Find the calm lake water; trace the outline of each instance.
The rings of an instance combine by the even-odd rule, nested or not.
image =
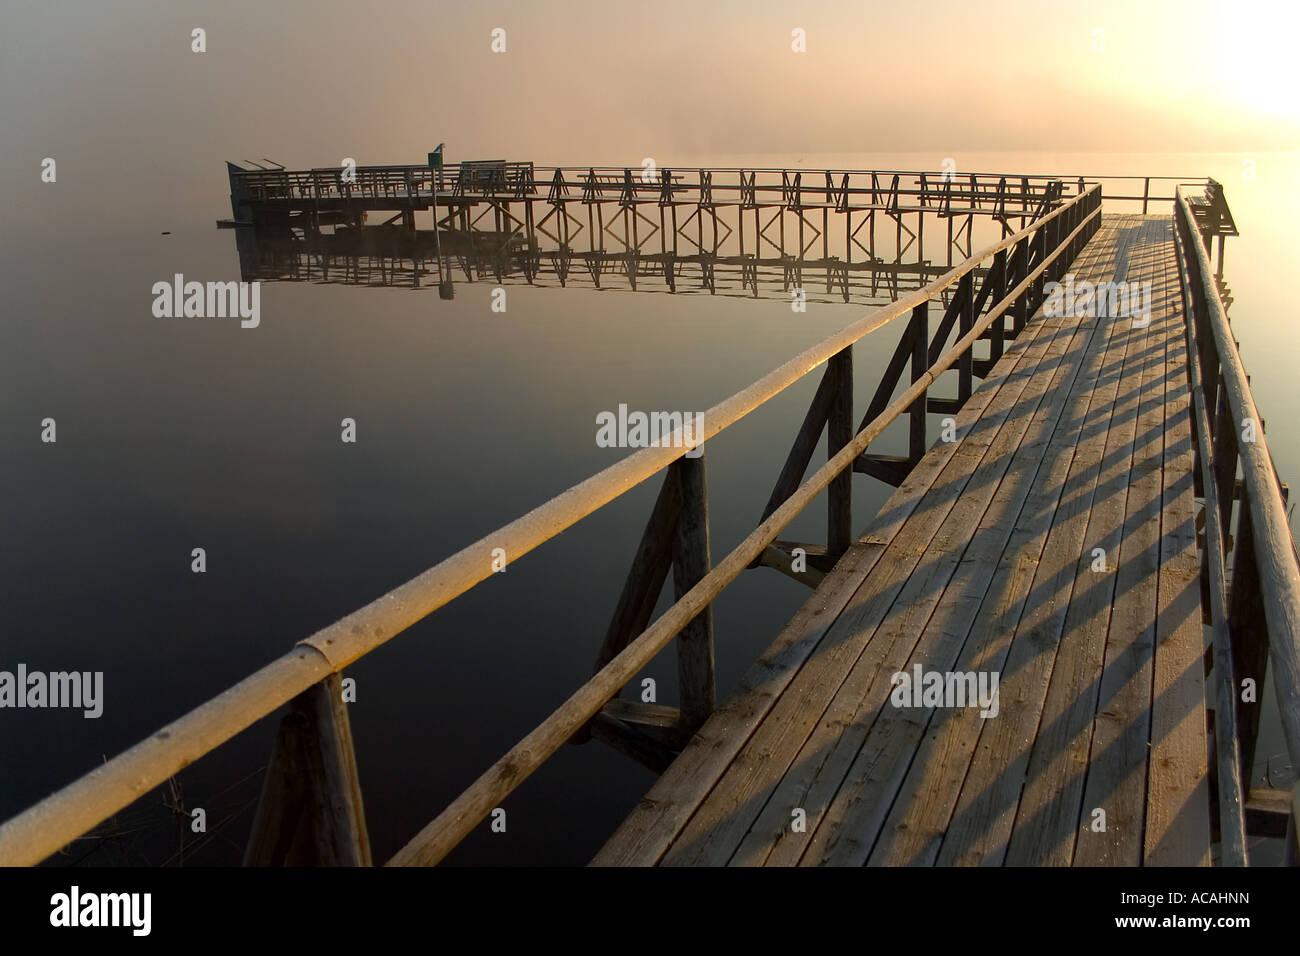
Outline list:
[[[595,446],[595,413],[608,409],[705,409],[862,314],[862,307],[818,302],[796,315],[785,300],[730,297],[510,285],[507,312],[491,311],[491,283],[460,284],[452,302],[435,291],[280,282],[262,286],[261,327],[241,330],[237,319],[155,319],[151,286],[178,273],[199,281],[239,278],[233,233],[213,227],[230,213],[223,154],[194,155],[192,168],[60,165],[58,184],[5,184],[13,213],[3,236],[4,323],[0,325],[0,615],[0,667],[105,672],[105,712],[97,721],[66,711],[8,711],[0,721],[0,819],[8,817],[234,683],[309,635],[617,459],[623,452]],[[658,486],[649,481],[349,668],[359,695],[350,710],[375,859],[386,859],[587,678]],[[1160,174],[1219,178],[1243,236],[1228,242],[1226,277],[1235,299],[1230,311],[1282,480],[1300,483],[1300,441],[1291,416],[1300,403],[1300,331],[1284,293],[1299,264],[1288,225],[1297,218],[1297,155],[965,155],[958,169],[1076,175]],[[506,801],[508,833],[479,829],[450,858],[457,864],[584,864],[653,781],[650,773],[598,743],[564,748]],[[816,373],[708,444],[713,557],[727,553],[755,525],[818,379]],[[179,775],[185,807],[204,806],[214,837],[186,850],[187,863],[237,864],[275,728],[267,719]],[[769,568],[746,572],[715,604],[719,693],[723,697],[808,593]],[[179,832],[158,791],[119,816],[112,840],[76,843],[66,862],[158,864],[175,858]],[[940,155],[660,156],[660,165],[937,169]],[[856,408],[861,412],[899,333],[891,326],[856,348]],[[855,524],[862,528],[887,496],[882,484],[855,478]],[[822,540],[825,504],[818,501],[783,537]],[[671,649],[649,668],[666,702],[675,699],[675,661]],[[577,143],[571,156],[528,159],[640,166],[641,157],[584,157]],[[1274,724],[1259,747],[1261,760],[1284,750]],[[357,421],[357,443],[339,442],[339,421]],[[291,168],[325,164],[319,155],[283,156]],[[57,444],[40,442],[40,421],[57,420]],[[191,573],[191,549],[206,549],[207,573]],[[374,145],[377,162],[419,162]]]

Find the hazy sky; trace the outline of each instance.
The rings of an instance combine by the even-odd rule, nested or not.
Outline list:
[[[27,165],[35,155],[96,156],[100,161],[171,164],[202,156],[275,159],[293,166],[336,164],[346,154],[362,162],[419,162],[431,146],[446,140],[450,158],[503,157],[549,163],[587,163],[658,154],[936,151],[942,156],[962,150],[1259,151],[1300,149],[1295,40],[1300,17],[1294,4],[1234,2],[948,2],[911,3],[660,0],[653,2],[418,2],[337,0],[184,2],[21,2],[5,0],[0,11],[0,112],[5,160]],[[207,29],[207,53],[191,53],[190,30]],[[490,51],[495,27],[506,30],[506,53]],[[792,52],[792,30],[805,30],[807,53]]]

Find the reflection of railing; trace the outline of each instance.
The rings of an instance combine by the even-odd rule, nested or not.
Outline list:
[[[1186,328],[1198,467],[1197,482],[1205,500],[1203,565],[1207,576],[1218,706],[1215,723],[1222,846],[1225,864],[1246,864],[1244,814],[1259,723],[1261,689],[1243,701],[1243,680],[1260,685],[1269,660],[1291,767],[1300,767],[1300,571],[1280,485],[1265,439],[1264,430],[1219,294],[1206,249],[1210,236],[1202,231],[1196,205],[1212,205],[1222,194],[1215,183],[1197,204],[1178,191],[1175,217],[1184,304],[1188,317]],[[1291,863],[1297,859],[1295,806],[1300,797],[1300,783],[1294,789],[1286,852]],[[1238,500],[1236,535],[1232,535],[1233,501]]]
[[[507,795],[567,740],[588,731],[638,747],[646,741],[622,730],[641,719],[681,738],[692,733],[713,707],[714,689],[711,603],[745,568],[762,559],[783,529],[824,490],[828,489],[828,541],[819,556],[832,563],[851,541],[851,471],[878,469],[898,475],[905,466],[865,454],[888,425],[906,414],[911,422],[911,462],[925,445],[926,408],[959,408],[971,391],[971,379],[1000,358],[1005,338],[1014,335],[1043,300],[1045,282],[1057,280],[1100,223],[1100,190],[1093,187],[1023,230],[977,252],[920,290],[870,313],[704,413],[699,441],[707,441],[826,363],[823,379],[757,528],[716,565],[710,566],[704,457],[686,457],[681,442],[653,445],[630,455],[354,613],[300,642],[289,653],[0,827],[0,864],[35,864],[286,702],[295,706],[281,725],[248,855],[252,861],[282,860],[274,835],[290,837],[307,801],[317,862],[367,863],[369,851],[346,712],[340,703],[339,674],[345,667],[502,569],[504,560],[515,560],[666,468],[664,483],[603,645],[596,674],[396,855],[394,863],[437,862]],[[890,367],[859,428],[853,431],[852,345],[865,335],[905,315],[911,317]],[[682,704],[678,712],[604,709],[641,668],[677,637]],[[928,392],[943,372],[956,366],[959,390],[953,399],[930,399]],[[653,623],[648,623],[669,567],[674,571],[675,603]],[[829,460],[806,481],[801,480],[823,429],[828,432]],[[932,299],[957,288],[931,340],[927,317]],[[909,365],[911,384],[895,399],[891,394]],[[977,341],[989,341],[989,355],[981,361],[973,355]],[[306,776],[309,793],[292,795]],[[983,282],[976,290],[974,276],[984,263]]]
[[[944,274],[951,267],[925,262],[844,261],[838,258],[822,259],[770,256],[579,251],[567,248],[538,248],[538,235],[442,230],[436,240],[433,231],[384,226],[355,229],[324,235],[261,236],[250,230],[235,234],[243,281],[297,281],[419,288],[436,284],[428,280],[441,274],[450,282],[458,273],[468,282],[483,280],[499,283],[556,284],[567,287],[677,293],[690,292],[788,300],[797,289],[803,300],[871,304],[892,300]],[[439,269],[439,253],[446,268]]]

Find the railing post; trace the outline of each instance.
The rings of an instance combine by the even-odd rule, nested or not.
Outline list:
[[[959,295],[963,298],[958,325],[958,339],[962,338],[972,329],[975,320],[974,307],[973,273],[968,270],[959,281]],[[957,401],[959,407],[963,406],[973,393],[973,346],[963,353],[958,362],[958,390]]]
[[[1244,491],[1238,510],[1238,529],[1233,549],[1233,570],[1230,588],[1228,618],[1232,632],[1233,671],[1238,683],[1248,678],[1254,681],[1255,701],[1242,701],[1242,686],[1234,687],[1234,704],[1238,710],[1238,724],[1241,736],[1242,780],[1244,792],[1248,797],[1260,723],[1260,703],[1268,661],[1268,634],[1261,594],[1261,583],[1255,553],[1253,523],[1250,506]]]
[[[335,672],[290,701],[290,712],[281,720],[244,860],[247,866],[315,865],[320,866],[371,866],[372,860],[350,728],[340,675]]]
[[[1237,444],[1237,432],[1232,421],[1226,394],[1222,389],[1222,382],[1216,382],[1215,391],[1219,392],[1218,412],[1213,419],[1214,430],[1211,439],[1213,446],[1216,491],[1223,511],[1221,525],[1225,541],[1230,531],[1234,496],[1234,490],[1239,451]],[[1215,406],[1211,403],[1207,403],[1211,409]]]
[[[928,361],[928,314],[929,300],[914,307],[911,320],[913,343],[911,367],[911,380],[914,385],[926,372]],[[909,408],[909,461],[912,468],[921,461],[926,449],[926,434],[928,391],[923,391]]]
[[[1007,284],[1007,252],[1004,248],[995,255],[991,269],[992,273],[987,281],[992,282],[990,298],[991,306],[1000,302],[1005,295]],[[1004,346],[1006,315],[1005,311],[993,324],[990,330],[990,350],[989,359],[990,367],[1002,357]]]
[[[828,373],[833,377],[830,383],[831,401],[828,422],[828,459],[833,457],[853,438],[853,386],[852,347],[848,346],[828,360]],[[849,549],[852,539],[852,515],[851,500],[853,468],[846,468],[831,481],[828,490],[828,533],[827,544],[829,555],[837,558]]]
[[[711,569],[705,457],[702,448],[699,458],[681,458],[673,465],[679,469],[683,507],[675,530],[673,553],[673,571],[675,599],[679,600],[707,574]],[[716,699],[712,605],[708,605],[685,626],[677,638],[681,731],[689,737],[713,711]]]
[[[1022,239],[1017,245],[1014,256],[1015,268],[1008,282],[1013,288],[1021,282],[1028,273],[1028,265],[1031,253],[1031,244],[1029,239]],[[1031,290],[1027,289],[1018,296],[1014,305],[1013,328],[1013,335],[1018,336],[1027,324],[1029,311],[1028,307]]]

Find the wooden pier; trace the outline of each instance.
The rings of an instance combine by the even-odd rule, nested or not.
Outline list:
[[[298,170],[228,167],[234,220],[250,227],[236,233],[243,281],[289,280],[378,285],[436,286],[449,297],[453,281],[552,282],[565,286],[753,296],[801,294],[873,306],[923,287],[971,255],[976,235],[1003,238],[1046,215],[1095,181],[1081,177],[883,170],[555,167],[497,160],[433,166],[386,166]],[[1177,180],[1158,177],[1108,177],[1106,183],[1116,196],[1147,207],[1173,198],[1158,192]],[[417,228],[416,213],[429,213],[429,228]]]
[[[1184,320],[1171,217],[1110,216],[1073,264],[1076,281],[1153,283],[1149,326],[1127,318],[1036,316],[956,418],[956,441],[936,443],[808,600],[723,709],[713,715],[596,859],[598,863],[735,864],[1208,864],[1211,843],[1202,638]],[[973,707],[951,710],[892,706],[892,674],[924,671],[999,672],[1001,712],[987,721]],[[1089,828],[1092,808],[1106,811],[1104,832]],[[806,831],[791,829],[796,810],[806,815]]]
[[[347,714],[337,697],[343,669],[500,570],[496,556],[528,553],[641,482],[662,475],[662,486],[602,642],[593,641],[594,674],[388,861],[392,865],[436,864],[561,746],[598,740],[655,769],[661,776],[597,855],[594,864],[669,865],[1248,865],[1247,833],[1285,836],[1288,862],[1297,860],[1297,795],[1249,787],[1265,674],[1270,676],[1292,765],[1300,767],[1300,572],[1279,481],[1226,315],[1208,249],[1235,230],[1222,188],[1212,180],[1160,200],[1171,207],[1154,211],[1148,183],[1141,213],[1103,212],[1102,184],[1080,181],[1073,197],[1053,186],[1021,227],[881,306],[704,413],[705,442],[818,368],[823,376],[753,532],[717,561],[710,552],[706,460],[670,443],[639,450],[297,645],[243,681],[0,827],[0,863],[36,864],[264,716],[286,705],[248,851],[248,863],[366,864],[372,859]],[[808,600],[720,707],[715,689],[712,602],[742,572],[773,568],[810,586]],[[898,345],[856,428],[852,386],[854,342],[897,321]],[[679,705],[643,704],[620,694],[670,644],[677,650]],[[855,472],[897,488],[863,534],[855,534],[851,504]],[[783,541],[780,532],[826,491],[826,543]],[[876,441],[896,420],[907,420],[907,454],[884,454]],[[1060,292],[1088,285],[1098,291],[1086,305],[1064,306]],[[755,180],[740,176],[738,207],[754,201]],[[651,620],[671,571],[673,604]],[[807,474],[824,433],[827,461]],[[403,202],[425,198],[410,176]],[[907,679],[942,692],[909,694]]]

